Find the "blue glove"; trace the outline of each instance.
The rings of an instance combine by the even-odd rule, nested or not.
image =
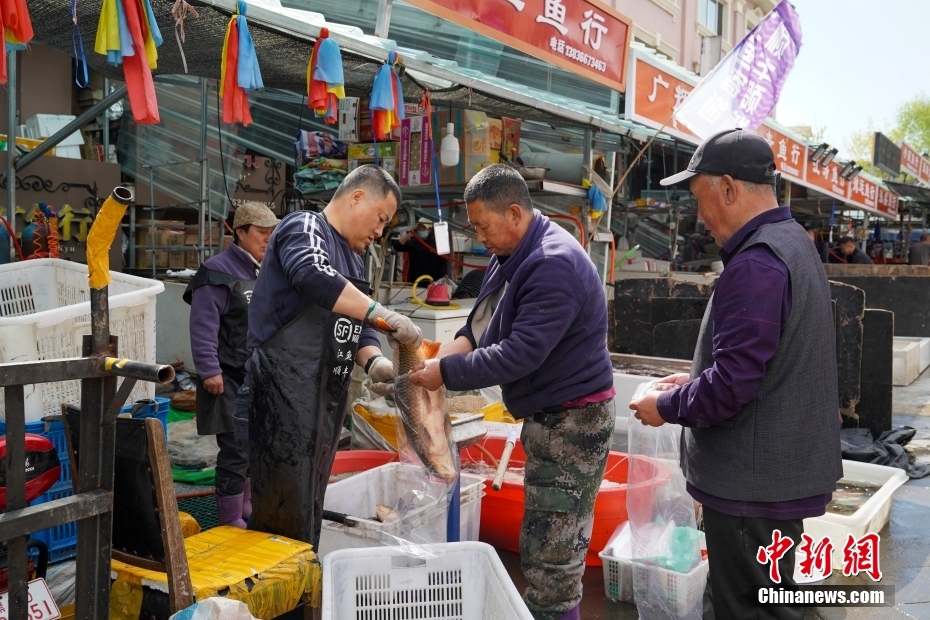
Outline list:
[[[237,441],[243,443],[248,444],[249,438],[249,414],[251,401],[250,388],[245,385],[241,385],[237,392],[234,414],[234,436]]]

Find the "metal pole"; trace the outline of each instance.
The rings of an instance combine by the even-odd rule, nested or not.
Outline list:
[[[103,112],[101,129],[102,133],[103,149],[104,150],[103,161],[109,163],[109,148],[110,144],[108,108]],[[109,87],[109,80],[106,76],[104,79],[104,96],[108,95]]]
[[[154,165],[149,168],[150,207],[150,230],[152,253],[151,257],[152,275],[153,279],[157,276],[156,267],[156,245],[155,222],[154,188]]]
[[[387,38],[389,31],[392,6],[392,0],[379,0],[378,12],[375,29],[375,36],[381,38]]]
[[[7,60],[8,68],[7,99],[8,114],[7,133],[7,168],[6,172],[7,186],[6,196],[7,202],[7,219],[11,230],[10,251],[10,263],[16,261],[15,244],[15,238],[16,223],[15,218],[16,186],[15,163],[15,139],[17,119],[17,107],[16,102],[17,82],[16,65],[17,55],[15,50],[11,50],[8,54]]]
[[[209,194],[207,148],[208,101],[207,96],[207,85],[206,78],[201,77],[200,83],[201,89],[200,156],[201,160],[200,191],[198,253],[200,265],[204,262],[206,257],[204,244],[205,236],[205,228],[207,224],[207,210],[209,206]]]
[[[648,148],[647,161],[646,184],[646,189],[647,191],[651,190],[651,183],[652,161],[652,145],[650,144]]]

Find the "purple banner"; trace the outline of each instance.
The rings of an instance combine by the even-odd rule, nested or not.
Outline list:
[[[783,85],[800,49],[802,36],[800,22],[797,14],[787,0],[783,0],[725,56],[714,70],[700,82],[678,109],[674,117],[703,140],[722,130],[738,127],[754,130],[767,118],[776,104]]]

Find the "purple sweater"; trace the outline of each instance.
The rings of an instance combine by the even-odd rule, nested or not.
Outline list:
[[[456,336],[467,336],[475,350],[470,353],[450,356],[441,360],[440,369],[446,387],[457,392],[501,384],[505,406],[516,418],[523,418],[538,411],[609,389],[613,383],[612,366],[606,346],[607,309],[603,287],[594,265],[575,238],[535,210],[533,222],[512,256],[491,258],[475,308],[507,282],[508,286],[478,343],[472,330],[473,310],[465,326]]]
[[[347,241],[332,228],[322,213],[300,211],[286,216],[275,229],[269,242],[249,310],[249,328],[248,345],[250,349],[263,343],[300,314],[311,304],[316,304],[328,310],[332,309],[348,281],[344,276],[363,279],[363,260],[351,250]],[[363,325],[358,347],[381,346],[377,334],[371,327]]]
[[[720,252],[725,267],[714,290],[713,326],[714,365],[683,387],[659,394],[658,411],[665,421],[691,427],[709,426],[736,416],[744,405],[754,399],[764,380],[767,364],[774,356],[792,307],[790,280],[787,267],[766,245],[755,245],[744,251],[738,251],[744,243],[761,225],[791,219],[789,207],[781,207],[764,212],[750,221],[725,243]],[[822,515],[832,494],[782,502],[743,502],[723,499],[706,494],[688,483],[688,491],[698,501],[720,512],[734,516],[796,519]]]
[[[206,379],[222,373],[217,355],[220,318],[227,313],[229,306],[229,291],[226,287],[206,284],[195,289],[192,293],[189,327],[193,362],[199,376]],[[249,254],[234,244],[225,251],[203,262],[204,267],[243,279],[252,280],[256,278],[254,262]]]

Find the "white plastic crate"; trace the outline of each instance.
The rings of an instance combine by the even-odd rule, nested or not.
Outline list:
[[[855,461],[843,460],[843,474],[842,481],[853,483],[865,483],[882,487],[871,497],[852,515],[840,515],[829,512],[819,517],[804,519],[804,531],[816,540],[829,536],[833,545],[833,570],[843,570],[843,548],[850,533],[857,539],[868,533],[879,533],[889,520],[894,491],[908,480],[906,473],[901,469]]]
[[[347,549],[331,553],[323,561],[323,585],[322,620],[346,620],[396,618],[419,618],[437,620],[533,620],[530,613],[494,549],[488,544],[477,542],[461,542],[427,546],[439,557],[423,561],[405,556],[399,548],[385,547],[374,549]]]
[[[330,553],[342,549],[380,547],[393,542],[393,536],[403,537],[414,542],[445,540],[447,523],[447,502],[445,497],[408,511],[398,522],[382,523],[373,518],[377,504],[393,507],[404,493],[419,486],[417,468],[408,464],[390,463],[328,485],[323,508],[356,518],[359,524],[353,527],[329,521],[323,523],[318,554],[321,559]],[[462,473],[460,496],[460,541],[477,541],[479,532],[481,507],[485,477]],[[431,496],[438,497],[442,492],[443,484],[435,482]]]
[[[703,560],[688,573],[680,573],[628,559],[617,558],[603,553],[599,553],[603,566],[605,594],[609,600],[634,603],[635,592],[640,592],[640,596],[645,596],[645,591],[638,589],[646,587],[647,580],[658,580],[665,597],[664,605],[677,617],[684,617],[697,606],[701,605],[706,585],[709,566],[707,559]],[[632,580],[632,591],[629,587]]]
[[[38,259],[0,266],[0,363],[10,363],[80,357],[83,336],[91,334],[89,293],[87,265],[56,259]],[[155,329],[156,295],[164,289],[163,282],[112,272],[109,288],[110,333],[119,338],[119,356],[155,364]],[[80,405],[80,381],[69,381],[25,386],[25,413],[27,422],[36,421],[47,415],[59,415],[61,402]],[[139,381],[127,402],[154,397],[154,384]],[[0,418],[5,419],[4,403],[0,398]]]

